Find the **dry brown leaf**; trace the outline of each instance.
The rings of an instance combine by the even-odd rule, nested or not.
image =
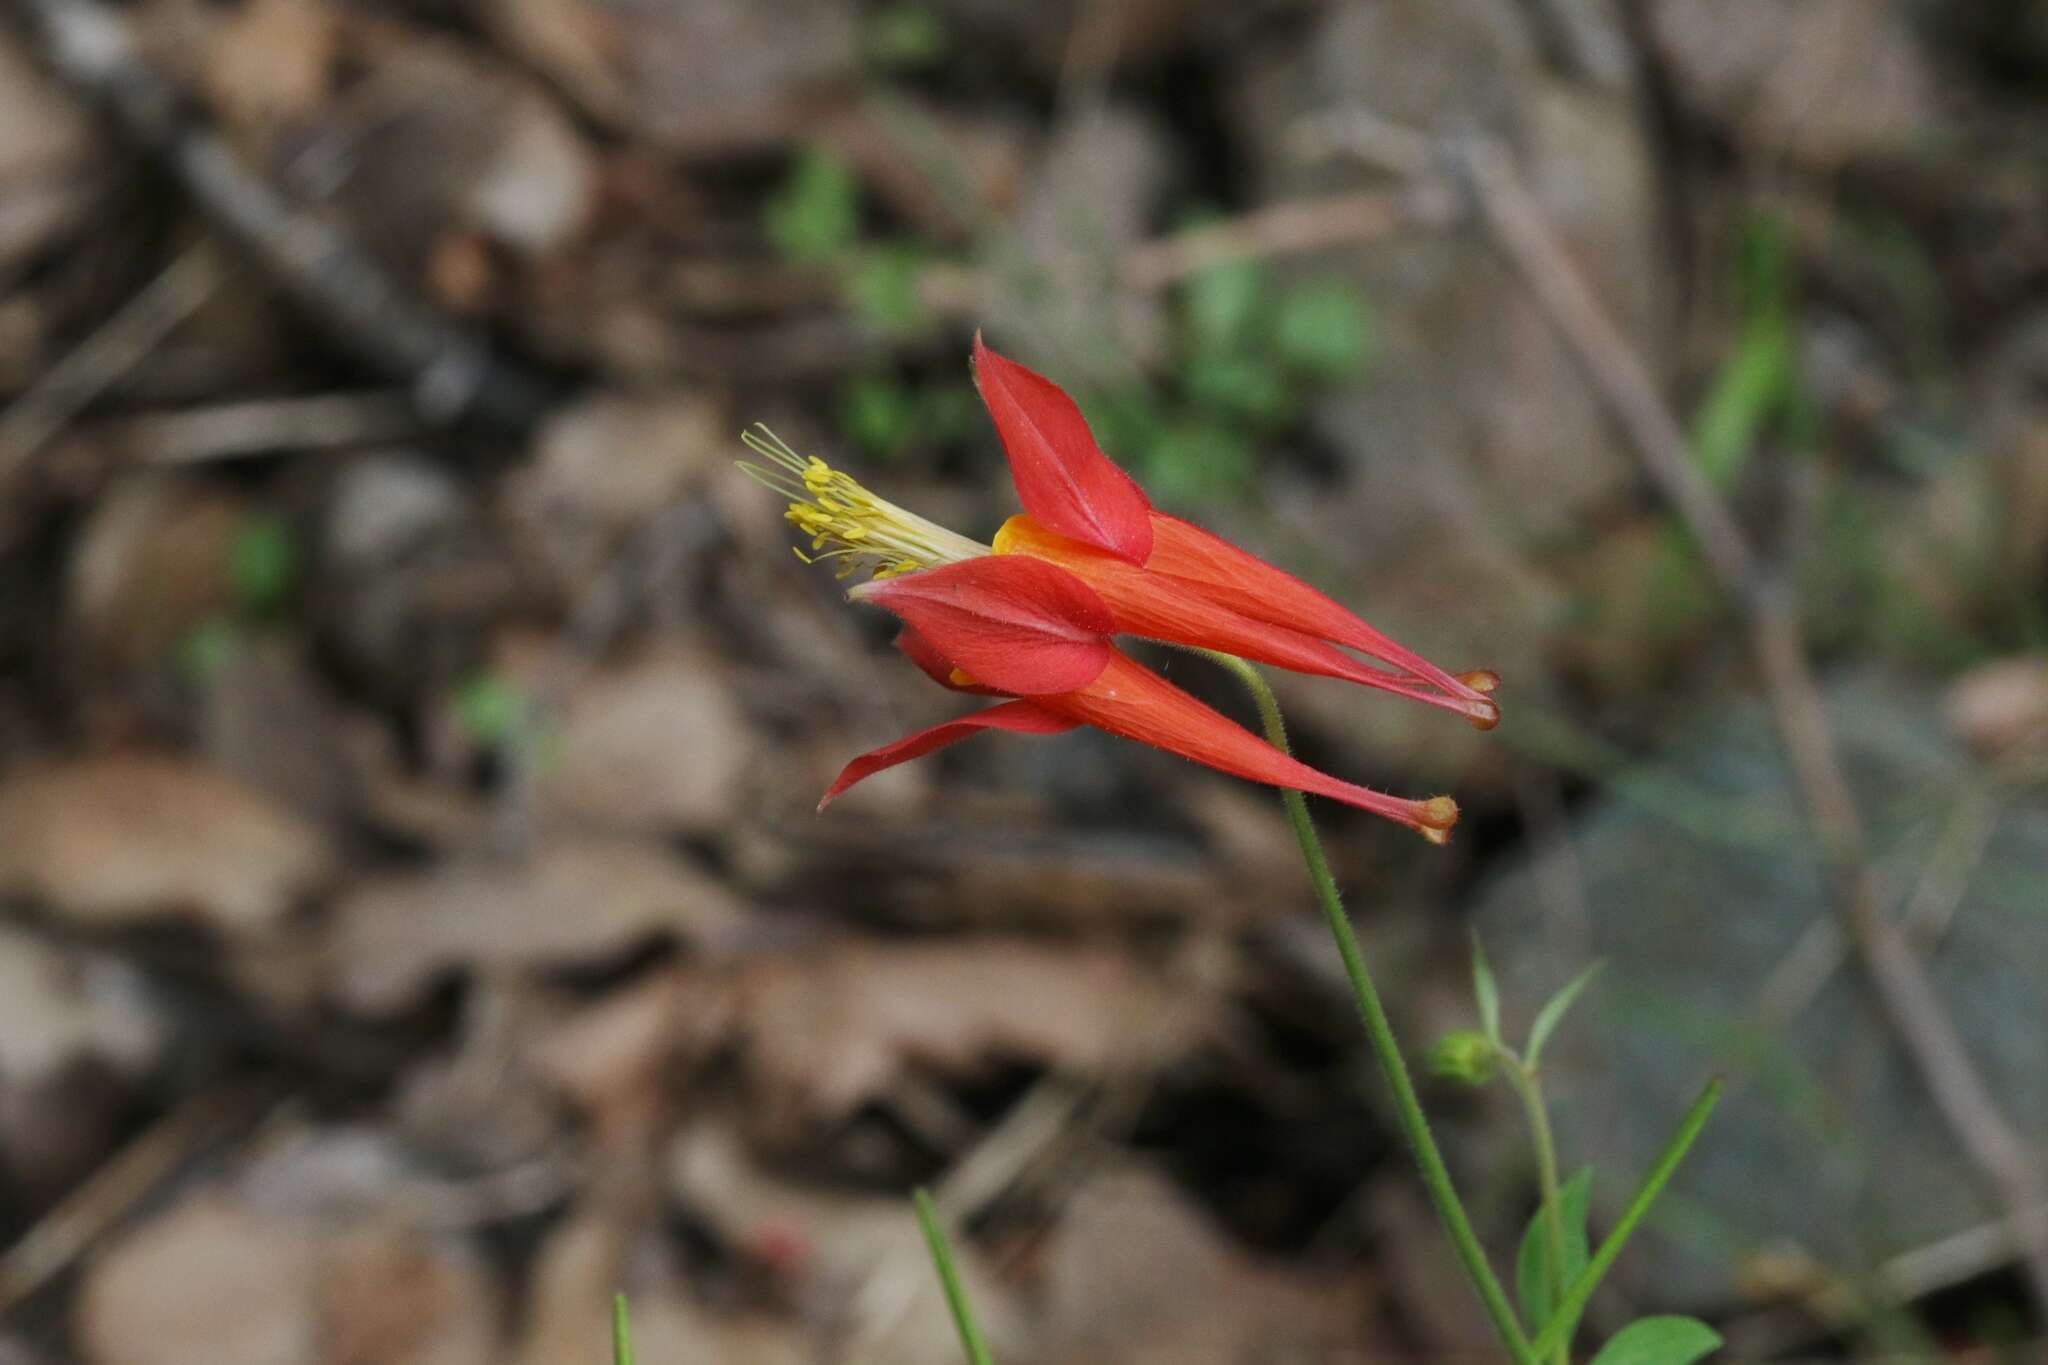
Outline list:
[[[324,1241],[318,1266],[320,1365],[486,1365],[497,1358],[496,1308],[492,1286],[477,1259],[388,1226],[360,1228]]]
[[[1336,1348],[1359,1346],[1367,1304],[1356,1280],[1288,1273],[1259,1264],[1234,1246],[1162,1176],[1135,1168],[1101,1176],[1073,1192],[1047,1258],[1044,1308],[1048,1355],[1061,1361],[1156,1365],[1241,1365],[1281,1359],[1324,1359]]]
[[[771,6],[744,0],[696,0],[687,6],[630,0],[479,0],[482,21],[564,85],[596,116],[623,123],[653,141],[690,148],[775,140],[789,130],[802,100],[854,76],[857,56],[854,15],[834,0],[787,0]]]
[[[174,916],[194,917],[229,933],[250,933],[270,927],[327,876],[332,860],[323,833],[214,768],[165,755],[110,754],[13,776],[0,787],[0,891],[33,898],[74,919],[95,926]]]
[[[319,1365],[316,1297],[319,1241],[308,1225],[258,1215],[217,1194],[193,1198],[134,1230],[92,1264],[72,1310],[81,1357],[91,1365],[297,1365]]]
[[[200,62],[199,80],[208,103],[227,123],[261,134],[314,111],[330,95],[332,66],[337,53],[335,17],[322,0],[250,0],[212,32]]]
[[[147,1066],[161,1046],[164,1025],[146,1000],[142,979],[127,965],[67,951],[10,928],[0,928],[0,1081],[37,1085],[78,1060],[95,1057],[128,1074]]]
[[[536,1040],[527,1054],[529,1068],[580,1108],[600,1133],[624,1136],[632,1134],[663,1098],[662,1070],[676,1051],[691,988],[683,973],[664,970],[604,997],[555,1026]],[[701,1033],[701,1023],[686,1030]]]
[[[1745,142],[1826,167],[1845,160],[1903,152],[1938,123],[1935,78],[1909,24],[1905,6],[1892,0],[1662,0],[1650,10],[1653,36],[1669,62],[1681,91],[1706,114],[1732,126]]]
[[[0,35],[0,270],[12,265],[40,250],[54,234],[76,220],[87,205],[100,167],[87,117],[46,79],[10,35]]]
[[[489,1283],[474,1258],[391,1225],[334,1226],[315,1219],[262,1213],[218,1192],[204,1192],[138,1227],[92,1265],[73,1310],[83,1357],[94,1365],[183,1365],[194,1360],[230,1365],[481,1365],[494,1358],[494,1309]]]
[[[368,74],[295,130],[284,172],[300,178],[341,168],[342,176],[302,187],[323,195],[346,216],[364,240],[409,268],[420,269],[450,232],[479,231],[525,257],[543,256],[567,246],[582,229],[595,206],[598,181],[595,155],[546,91],[505,64],[483,60],[467,48],[414,33],[380,32],[366,39],[363,57]]]
[[[708,478],[729,476],[736,443],[728,414],[718,402],[697,392],[680,391],[647,395],[604,394],[563,408],[548,420],[536,437],[531,464],[518,476],[510,492],[515,509],[543,531],[554,532],[561,519],[611,536],[644,525],[650,513]]]
[[[736,1129],[708,1118],[679,1133],[669,1153],[670,1189],[742,1256],[783,1276],[791,1293],[825,1311],[839,1326],[846,1343],[841,1360],[899,1365],[957,1365],[959,1350],[922,1234],[905,1199],[793,1183],[767,1172],[750,1158]],[[1025,1321],[1013,1289],[993,1276],[974,1246],[963,1242],[955,1247],[963,1282],[998,1356],[1020,1355]]]
[[[596,674],[580,683],[569,699],[554,738],[555,764],[542,778],[545,805],[575,819],[599,825],[651,833],[718,831],[739,817],[749,770],[758,763],[765,747],[725,681],[729,667],[692,653],[664,650]]]
[[[1116,954],[1093,948],[1048,948],[1021,943],[984,941],[966,945],[848,946],[809,958],[764,962],[739,984],[740,1021],[763,1102],[748,1112],[763,1133],[795,1134],[812,1122],[836,1120],[887,1088],[904,1067],[922,1065],[953,1071],[971,1070],[995,1059],[1021,1060],[1090,1076],[1150,1064],[1189,1048],[1205,1031],[1207,1004]]]
[[[233,540],[247,513],[240,499],[205,482],[181,476],[151,475],[124,480],[95,505],[68,563],[65,601],[67,633],[85,652],[87,667],[132,667],[156,661],[191,628],[229,605],[228,568]]]
[[[333,989],[350,1007],[374,1013],[402,1008],[438,974],[461,969],[532,969],[602,962],[653,936],[666,934],[697,941],[716,938],[734,929],[743,913],[726,889],[655,843],[623,839],[564,838],[546,844],[525,860],[455,862],[429,872],[373,878],[337,902],[325,948]]]

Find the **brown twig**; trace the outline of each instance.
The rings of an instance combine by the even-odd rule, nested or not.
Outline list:
[[[180,1167],[209,1146],[248,1124],[261,1110],[274,1102],[275,1095],[258,1090],[207,1090],[185,1101],[108,1160],[81,1186],[50,1210],[0,1257],[0,1318],[7,1314],[77,1260],[91,1245],[127,1216]]]
[[[26,463],[98,396],[134,368],[211,295],[219,280],[216,266],[203,248],[192,248],[178,258],[0,414],[0,495],[7,492]]]
[[[537,419],[548,404],[547,388],[539,379],[494,356],[482,341],[419,300],[326,218],[294,202],[244,164],[224,137],[192,112],[182,90],[143,59],[123,13],[97,0],[18,0],[51,66],[69,83],[102,105],[129,139],[164,163],[211,222],[242,246],[270,279],[338,344],[375,368],[410,385],[415,406],[427,421],[444,422],[472,415],[523,427]]]
[[[1502,147],[1484,140],[1464,146],[1463,160],[1480,214],[1631,439],[1647,475],[1686,523],[1717,579],[1740,608],[1805,808],[1830,873],[1837,909],[1886,1018],[2003,1218],[2010,1247],[2021,1258],[2038,1311],[2048,1316],[2048,1196],[2032,1152],[2002,1113],[1905,935],[1887,917],[1870,859],[1867,837],[1804,645],[1796,597],[1762,573],[1757,556],[1725,503],[1697,469],[1687,441],[1645,362],[1606,313]]]
[[[1124,256],[1120,269],[1125,286],[1138,291],[1152,291],[1213,267],[1248,258],[1303,253],[1337,246],[1361,244],[1388,236],[1403,227],[1441,217],[1446,206],[1441,193],[1425,182],[1407,191],[1368,190],[1286,202],[1211,225],[1166,236],[1134,248]]]

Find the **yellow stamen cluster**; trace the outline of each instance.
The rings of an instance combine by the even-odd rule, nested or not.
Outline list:
[[[807,563],[836,558],[843,561],[838,574],[842,579],[864,568],[880,579],[992,553],[990,548],[948,530],[872,494],[856,480],[833,469],[820,458],[800,456],[768,428],[758,425],[741,436],[746,446],[769,464],[740,463],[751,478],[790,500],[785,517],[810,540],[810,552],[795,546],[798,557]]]

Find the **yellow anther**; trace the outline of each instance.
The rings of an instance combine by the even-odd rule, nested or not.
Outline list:
[[[764,427],[743,433],[744,443],[766,463],[741,465],[749,475],[789,499],[785,519],[810,541],[812,554],[796,551],[807,564],[824,558],[841,558],[840,577],[867,568],[876,578],[889,577],[991,553],[988,547],[958,535],[879,498],[817,456],[802,457]]]

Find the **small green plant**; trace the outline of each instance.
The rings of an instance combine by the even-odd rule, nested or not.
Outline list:
[[[1718,1081],[1708,1088],[1648,1182],[1597,1256],[1591,1252],[1587,1230],[1594,1172],[1585,1167],[1561,1183],[1556,1148],[1542,1089],[1542,1054],[1569,1011],[1601,971],[1603,963],[1593,963],[1555,993],[1539,1010],[1520,1049],[1504,1037],[1498,987],[1483,949],[1475,937],[1472,956],[1473,994],[1480,1027],[1447,1033],[1431,1050],[1429,1061],[1435,1074],[1477,1087],[1504,1078],[1520,1098],[1529,1127],[1538,1175],[1541,1202],[1524,1231],[1516,1261],[1517,1299],[1522,1321],[1537,1330],[1530,1344],[1531,1359],[1569,1365],[1572,1339],[1585,1303],[1696,1134],[1718,1095]],[[1690,1318],[1646,1318],[1617,1334],[1595,1359],[1605,1365],[1687,1365],[1720,1343],[1710,1328]]]
[[[1236,261],[1201,271],[1180,287],[1175,304],[1172,357],[1165,386],[1158,389],[1134,385],[1098,396],[1088,407],[1090,420],[1129,451],[1147,482],[1186,500],[1240,494],[1257,476],[1256,450],[1295,423],[1317,392],[1355,379],[1370,362],[1374,345],[1370,316],[1354,287],[1339,279],[1317,278],[1281,286],[1260,261]]]

